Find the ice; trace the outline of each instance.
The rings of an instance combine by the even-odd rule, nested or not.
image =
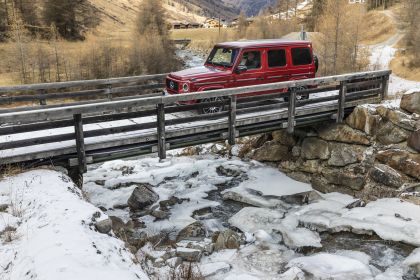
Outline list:
[[[214,263],[209,263],[200,265],[199,267],[201,274],[205,277],[213,276],[217,274],[222,274],[228,272],[231,268],[229,264],[225,262],[216,262]]]
[[[123,242],[114,237],[96,232],[90,224],[94,213],[101,213],[99,209],[84,200],[82,195],[69,178],[55,171],[41,170],[34,170],[0,181],[0,191],[2,195],[12,197],[17,193],[18,200],[14,200],[15,205],[20,205],[20,214],[16,216],[20,221],[12,241],[7,243],[1,241],[0,252],[0,279],[17,279],[70,280],[77,279],[82,280],[101,279],[105,280],[126,279],[148,279],[139,265],[133,263],[133,256],[125,248]],[[98,220],[108,218],[103,213]]]
[[[289,262],[288,267],[297,267],[299,268],[308,274],[313,276],[314,279],[332,279],[336,280],[361,279],[372,279],[373,277],[370,267],[356,259],[339,255],[320,253],[305,257],[295,258]]]

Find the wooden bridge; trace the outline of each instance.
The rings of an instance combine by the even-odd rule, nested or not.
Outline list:
[[[16,164],[32,167],[51,164],[64,166],[70,170],[73,178],[81,178],[87,168],[87,164],[157,152],[160,158],[165,159],[167,149],[176,149],[200,144],[226,140],[233,145],[237,137],[252,135],[287,128],[290,133],[294,132],[295,127],[312,125],[332,121],[341,122],[357,105],[380,102],[386,96],[390,71],[374,71],[296,81],[292,81],[238,88],[165,96],[161,94],[166,74],[109,79],[0,87],[0,162],[0,168]],[[224,111],[209,115],[197,114],[198,109],[209,106],[224,106]],[[179,101],[202,100],[206,98],[214,98],[210,103],[199,103],[192,105],[176,105]],[[270,91],[275,93],[247,96],[242,95]],[[302,94],[309,94],[310,98],[301,100],[297,97]],[[302,86],[309,88],[300,91],[288,90]]]

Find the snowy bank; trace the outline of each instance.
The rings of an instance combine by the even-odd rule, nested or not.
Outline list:
[[[37,170],[24,173],[17,176],[0,181],[0,204],[7,203],[8,207],[4,213],[0,212],[0,230],[8,226],[8,237],[6,240],[4,231],[0,245],[0,266],[5,269],[0,270],[0,279],[15,280],[35,279],[52,280],[85,280],[100,279],[104,280],[127,279],[148,279],[139,266],[133,262],[133,255],[125,249],[123,242],[111,236],[102,234],[95,231],[93,222],[108,218],[95,207],[84,200],[80,191],[74,185],[67,176],[54,171],[44,170]]]

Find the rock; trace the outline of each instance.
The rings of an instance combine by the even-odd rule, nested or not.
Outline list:
[[[376,155],[376,159],[383,163],[384,163],[401,172],[405,174],[420,180],[420,154],[412,154],[406,151],[395,149],[388,149],[390,150],[381,151]]]
[[[95,184],[102,186],[105,186],[106,181],[104,180],[97,180],[96,179]]]
[[[8,204],[0,204],[0,212],[6,212],[9,206]]]
[[[170,214],[171,213],[160,210],[155,210],[151,211],[150,215],[154,217],[159,220],[161,220],[168,219],[170,216]]]
[[[288,133],[287,130],[283,129],[283,130],[274,131],[272,134],[273,140],[283,145],[288,146],[295,146],[297,142],[297,141],[296,137]]]
[[[160,207],[162,210],[166,210],[173,206],[177,204],[181,204],[183,201],[183,200],[178,198],[174,196],[172,196],[167,200],[163,200],[159,202]]]
[[[400,108],[411,113],[415,113],[420,114],[420,91],[419,91],[408,94],[404,94],[402,97],[400,105]]]
[[[292,173],[287,173],[287,176],[297,181],[309,184],[311,183],[311,175],[307,173],[299,172],[290,172]]]
[[[377,111],[381,116],[384,119],[389,121],[394,124],[394,125],[404,129],[412,131],[415,129],[416,123],[410,116],[400,111],[396,110],[390,109],[384,106],[378,106]]]
[[[218,251],[225,249],[238,249],[240,246],[240,236],[235,232],[229,229],[226,230],[218,234],[214,247],[215,250]]]
[[[412,132],[407,141],[408,142],[408,146],[417,151],[420,152],[420,128],[418,131]]]
[[[109,218],[112,222],[112,229],[116,234],[126,230],[128,229],[126,225],[122,219],[118,217],[114,216],[109,216]]]
[[[224,262],[215,262],[213,263],[208,263],[202,264],[199,266],[199,270],[201,274],[204,278],[211,277],[217,275],[226,273],[230,271],[231,270],[231,266],[228,263]]]
[[[166,260],[166,263],[169,267],[174,268],[175,268],[182,264],[182,258],[178,257],[172,257],[174,258],[169,258],[171,259]]]
[[[386,145],[395,144],[400,143],[406,141],[409,136],[409,132],[401,128],[394,125],[390,122],[386,122],[385,124],[381,125],[379,130],[378,131],[376,136],[378,141],[383,144]]]
[[[159,200],[159,196],[158,194],[154,192],[153,187],[152,185],[146,183],[140,185],[136,187],[127,202],[128,205],[132,211],[143,210],[149,206],[153,204]]]
[[[380,115],[375,115],[377,111],[373,112],[368,108],[367,107],[357,106],[353,111],[347,118],[346,121],[347,125],[355,129],[361,130],[362,131],[369,135],[373,135],[376,133],[380,119]]]
[[[341,143],[329,143],[329,148],[331,152],[331,156],[329,160],[328,159],[328,164],[331,166],[343,167],[353,163],[362,162],[364,153],[367,147],[359,145],[353,145]]]
[[[204,239],[207,235],[207,230],[204,224],[198,221],[196,221],[183,229],[179,232],[177,238],[177,242],[183,240],[200,240]]]
[[[110,219],[106,219],[95,223],[95,227],[97,231],[103,234],[108,234],[112,229],[112,220]]]
[[[265,143],[270,141],[273,140],[272,135],[268,133],[264,133],[266,134],[263,134],[259,137],[254,140],[252,144],[252,147],[255,149],[259,148],[265,144]]]
[[[351,209],[359,207],[364,207],[366,206],[366,202],[363,200],[359,199],[351,203],[346,206],[347,209]]]
[[[395,188],[399,188],[402,186],[403,182],[402,177],[397,171],[390,167],[386,165],[382,164],[376,164],[374,168],[370,171],[370,177],[375,181],[378,183],[383,184],[383,185]]]
[[[320,138],[327,141],[333,141],[352,144],[356,144],[369,145],[371,140],[368,139],[366,134],[358,130],[354,129],[349,126],[345,124],[333,124],[335,125],[325,126],[318,131],[319,137]]]
[[[354,190],[348,187],[341,186],[329,183],[323,176],[318,175],[314,175],[311,180],[312,186],[314,189],[322,193],[340,192],[346,194],[354,196]]]
[[[242,173],[242,172],[238,170],[234,170],[229,168],[227,168],[223,166],[220,166],[216,168],[216,171],[219,176],[234,177],[239,177]]]
[[[297,146],[294,146],[292,149],[292,156],[295,157],[299,157],[301,154],[301,147]]]
[[[322,173],[329,183],[337,185],[341,185],[347,187],[348,187],[354,190],[359,190],[363,189],[365,182],[365,177],[360,175],[355,174],[349,171],[340,169],[323,169]]]
[[[309,160],[305,161],[301,164],[300,169],[301,171],[309,173],[320,173],[322,169],[322,167],[319,160]]]
[[[302,144],[302,149],[301,153],[303,158],[311,160],[312,159],[321,159],[325,160],[329,158],[330,154],[329,147],[327,142],[318,138],[312,137],[307,137],[309,138],[305,138]]]
[[[176,250],[176,256],[181,258],[183,261],[192,262],[197,262],[201,259],[202,253],[200,250],[196,249],[187,248],[183,247],[178,247]]]
[[[285,160],[291,158],[291,153],[288,146],[283,145],[278,143],[274,141],[269,141],[271,142],[266,142],[263,146],[255,150],[252,156],[252,159],[259,161],[275,162]]]

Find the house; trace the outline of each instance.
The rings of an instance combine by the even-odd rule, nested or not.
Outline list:
[[[217,28],[222,27],[222,20],[221,20],[214,18],[210,18],[205,21],[204,26],[206,28]]]
[[[184,21],[182,22],[172,22],[172,29],[188,29],[201,28],[203,25],[199,23],[193,22],[188,22]]]

